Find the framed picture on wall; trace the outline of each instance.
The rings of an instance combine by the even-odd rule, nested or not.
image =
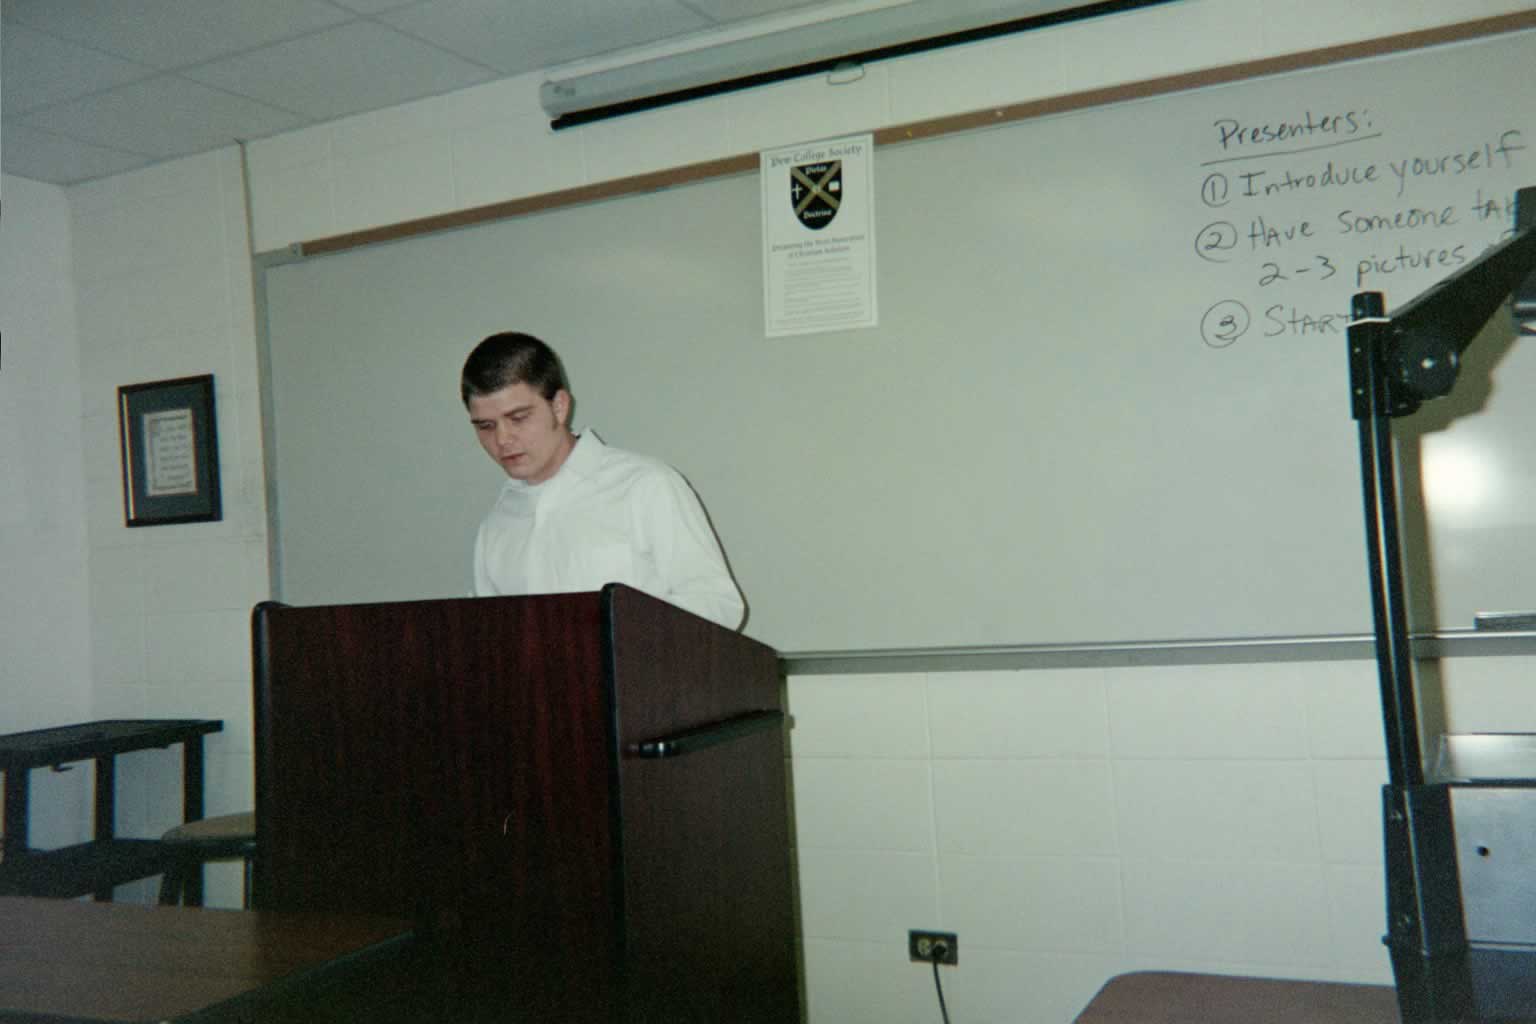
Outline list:
[[[118,398],[126,526],[133,527],[220,520],[222,516],[215,415],[214,382],[212,374],[119,387]]]

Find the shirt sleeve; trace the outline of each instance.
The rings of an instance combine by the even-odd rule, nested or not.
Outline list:
[[[471,585],[469,596],[476,597],[494,596],[497,592],[490,579],[485,563],[484,548],[485,525],[483,521],[476,533],[473,551],[473,559]]]
[[[678,606],[733,630],[743,626],[745,602],[730,572],[720,544],[697,495],[678,472],[664,465],[647,480],[644,499],[637,504],[642,517],[641,527],[648,536],[656,564],[666,586],[665,599]]]

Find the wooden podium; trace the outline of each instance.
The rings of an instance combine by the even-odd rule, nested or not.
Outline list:
[[[424,936],[418,967],[390,984],[402,1018],[452,1020],[799,1021],[799,999],[781,684],[774,650],[629,588],[612,585],[597,593],[301,608],[265,603],[254,611],[257,843],[253,903],[257,909],[406,915]]]

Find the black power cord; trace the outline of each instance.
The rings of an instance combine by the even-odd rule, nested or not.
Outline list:
[[[938,1002],[941,1013],[943,1024],[950,1024],[939,969],[941,964],[947,957],[949,950],[948,943],[941,939],[937,939],[933,944],[931,950],[931,963]]]
[[[939,972],[940,965],[938,960],[932,961],[932,967],[938,1002],[944,1024],[950,1024]]]

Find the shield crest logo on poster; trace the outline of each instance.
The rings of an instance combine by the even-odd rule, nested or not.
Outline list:
[[[796,217],[802,225],[811,230],[822,230],[835,219],[842,201],[842,160],[834,160],[793,166],[790,175],[790,199]]]

